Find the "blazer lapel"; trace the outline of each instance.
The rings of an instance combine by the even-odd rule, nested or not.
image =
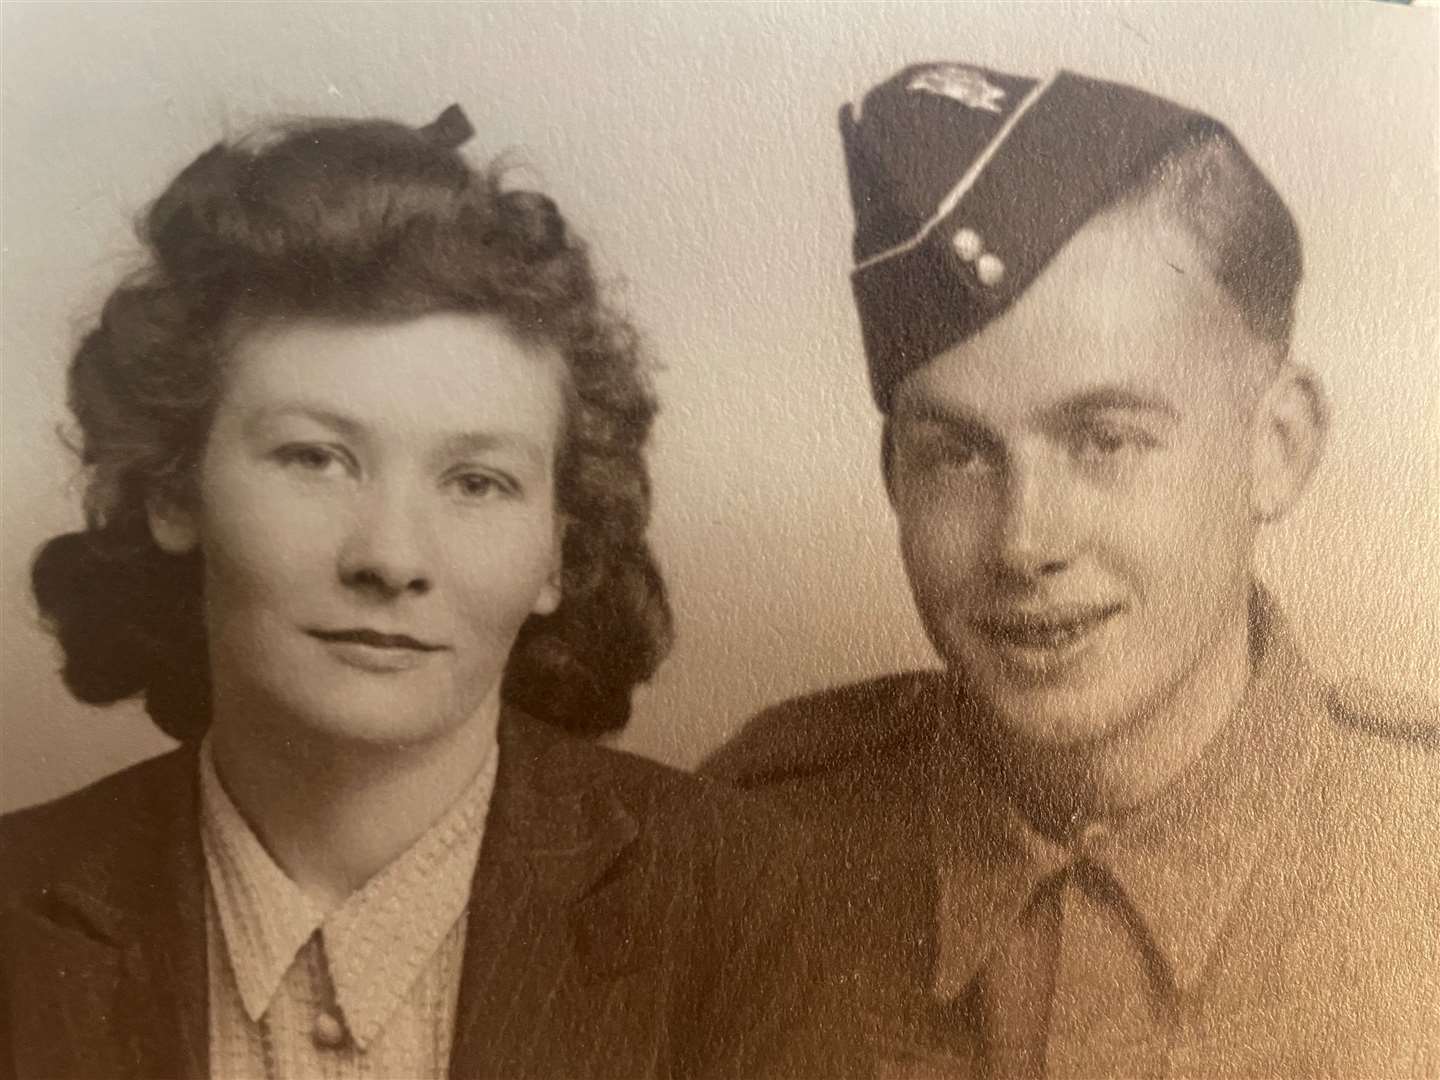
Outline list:
[[[49,1076],[192,1077],[198,1080],[208,1075],[208,1009],[203,864],[199,841],[194,753],[181,749],[159,763],[141,806],[116,807],[120,823],[114,840],[68,870],[13,916],[17,1025],[34,1034],[16,1042],[26,1053],[24,1073]]]
[[[171,1075],[202,1080],[209,1076],[209,980],[207,954],[205,865],[199,832],[198,790],[193,759],[187,772],[186,811],[171,819],[173,833],[157,853],[155,876],[136,900],[134,960],[127,968],[127,991],[139,1005],[137,1017],[138,1049],[142,1075]]]
[[[507,710],[501,722],[499,772],[472,889],[450,1074],[456,1079],[486,1076],[518,1077],[530,1074],[534,1056],[555,1052],[546,1042],[546,1020],[562,981],[569,976],[630,969],[645,959],[635,937],[610,920],[615,875],[606,876],[639,830],[634,818],[609,789],[593,749],[570,740],[519,713]]]

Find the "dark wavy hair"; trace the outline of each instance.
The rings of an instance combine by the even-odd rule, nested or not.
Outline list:
[[[568,371],[566,424],[555,469],[558,509],[567,523],[563,546],[563,599],[553,615],[533,617],[522,627],[505,671],[502,694],[511,704],[575,732],[598,735],[627,723],[634,687],[651,676],[668,650],[673,627],[663,582],[645,538],[652,496],[643,449],[657,408],[635,332],[602,298],[587,253],[549,197],[505,187],[501,168],[472,169],[457,150],[472,130],[457,106],[423,129],[380,120],[297,122],[212,147],[181,172],[142,217],[137,229],[149,264],[113,291],[69,364],[69,404],[78,424],[78,449],[86,470],[85,529],[50,539],[35,557],[31,583],[42,615],[63,648],[65,685],[83,702],[108,703],[140,695],[155,724],[177,739],[194,740],[209,727],[211,686],[203,612],[201,555],[166,555],[151,538],[146,507],[156,499],[189,500],[221,386],[223,356],[238,320],[295,316],[403,319],[440,311],[498,314],[517,335],[557,347]]]

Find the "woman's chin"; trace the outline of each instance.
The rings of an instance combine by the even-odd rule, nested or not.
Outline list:
[[[349,694],[320,703],[310,701],[309,706],[268,713],[270,733],[284,740],[307,743],[317,748],[327,745],[356,752],[397,751],[445,741],[463,728],[477,710],[448,707],[444,704],[417,702],[414,696],[402,697],[386,694]]]

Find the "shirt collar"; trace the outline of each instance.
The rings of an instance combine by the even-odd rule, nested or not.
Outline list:
[[[1091,857],[1111,871],[1168,964],[1177,990],[1184,992],[1198,980],[1230,913],[1252,877],[1278,825],[1305,790],[1322,742],[1312,734],[1321,721],[1323,694],[1283,620],[1264,593],[1258,593],[1252,607],[1252,677],[1232,720],[1191,767],[1155,800],[1117,822],[1094,842]]]
[[[1177,991],[1194,984],[1287,804],[1301,790],[1317,742],[1301,733],[1315,719],[1316,683],[1269,598],[1258,590],[1251,607],[1252,675],[1235,715],[1192,766],[1150,803],[1116,820],[1085,830],[1064,844],[1037,831],[1006,795],[998,779],[956,732],[959,724],[943,725],[931,791],[932,838],[939,864],[940,894],[932,991],[943,999],[953,999],[968,985],[1044,879],[1082,857],[1103,866],[1118,883],[1169,968]]]
[[[216,773],[209,736],[205,737],[199,754],[201,831],[210,892],[223,935],[230,964],[246,1015],[255,1023],[263,1016],[295,956],[321,925],[325,912],[276,865],[225,790]]]
[[[228,957],[247,1016],[255,1023],[266,1013],[295,957],[318,931],[340,1011],[354,1043],[363,1050],[377,1036],[466,909],[496,775],[498,752],[492,742],[481,768],[458,799],[416,842],[340,905],[328,913],[306,895],[271,858],[220,783],[207,738],[200,755],[202,829],[208,878]]]
[[[1069,853],[1031,827],[1004,793],[1000,782],[970,742],[958,736],[965,719],[956,715],[955,722],[938,724],[932,770],[926,785],[930,793],[930,826],[939,879],[936,933],[937,946],[932,991],[943,1000],[953,1000],[964,991],[1006,929],[1017,920],[1040,881],[1064,867]]]

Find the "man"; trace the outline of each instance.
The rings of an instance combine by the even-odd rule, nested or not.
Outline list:
[[[710,772],[781,795],[824,832],[836,997],[880,1057],[880,1074],[1040,1076],[1440,1076],[1440,824],[1434,717],[1375,714],[1342,698],[1309,670],[1251,564],[1258,530],[1294,504],[1322,453],[1328,410],[1319,379],[1289,356],[1301,247],[1289,210],[1227,129],[1213,119],[1139,91],[1062,72],[1043,82],[954,63],[904,69],[841,116],[856,222],[853,283],[875,398],[885,417],[883,468],[916,604],[946,671],[884,678],[786,703],[763,714],[709,764]]]

